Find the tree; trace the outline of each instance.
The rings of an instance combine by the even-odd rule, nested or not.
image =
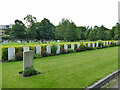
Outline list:
[[[102,25],[101,27],[98,27],[97,38],[103,40],[105,40],[106,35],[105,37],[105,31],[110,30],[108,29]]]
[[[37,23],[37,39],[41,39],[48,40],[54,39],[55,33],[55,26],[51,23],[50,22],[48,19],[44,18],[42,21]]]
[[[85,40],[86,38],[86,32],[88,28],[83,26],[79,26],[81,27],[77,27],[76,31],[77,29],[76,33],[77,31],[76,35],[77,33],[77,39],[80,40],[78,39]]]
[[[36,39],[37,37],[36,38],[37,34],[36,22],[37,23],[36,17],[31,16],[33,15],[28,15],[23,19],[26,21],[27,27],[27,31],[26,29],[27,34],[27,38],[30,39]]]
[[[89,35],[89,39],[92,41],[93,41],[97,40],[96,31],[96,29],[94,29],[90,31]]]
[[[55,35],[56,40],[57,39],[61,39],[66,41],[67,40],[72,41],[76,39],[76,34],[75,36],[76,32],[76,24],[75,26],[74,22],[71,21],[71,23],[68,19],[64,19],[64,17],[62,20],[56,28]]]
[[[20,39],[24,39],[25,37],[25,28],[26,28],[22,21],[18,20],[15,20],[15,25],[12,26],[12,30],[11,30],[10,34],[16,38]]]
[[[6,35],[10,35],[10,33],[12,29],[13,28],[7,28],[5,31],[5,32]]]

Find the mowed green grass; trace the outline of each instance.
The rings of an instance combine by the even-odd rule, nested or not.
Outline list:
[[[118,47],[112,47],[110,48],[101,49],[95,50],[68,54],[55,56],[42,58],[38,59],[34,59],[34,66],[37,70],[41,72],[42,74],[30,77],[24,78],[20,75],[19,76],[18,72],[22,71],[23,63],[22,61],[16,62],[3,63],[2,66],[2,87],[5,88],[85,88],[91,85],[100,79],[113,72],[118,69]]]

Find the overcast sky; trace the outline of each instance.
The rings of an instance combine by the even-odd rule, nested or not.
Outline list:
[[[28,14],[31,14],[36,17],[38,22],[39,22],[44,18],[51,20],[49,21],[55,25],[58,25],[62,18],[66,18],[73,21],[77,26],[92,26],[96,25],[100,26],[103,25],[108,28],[112,28],[118,21],[118,1],[120,0],[1,0],[0,3],[0,25],[13,24],[15,19],[18,19],[23,21],[24,22],[23,18]]]

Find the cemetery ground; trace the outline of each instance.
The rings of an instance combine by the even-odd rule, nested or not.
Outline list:
[[[76,53],[64,54],[50,57],[46,57],[37,59],[34,59],[34,66],[41,74],[38,75],[25,78],[22,77],[19,73],[19,72],[23,70],[23,61],[13,62],[2,63],[2,88],[85,88],[93,84],[99,80],[113,72],[118,69],[118,47],[110,47],[112,48],[107,48],[94,50],[81,52]]]

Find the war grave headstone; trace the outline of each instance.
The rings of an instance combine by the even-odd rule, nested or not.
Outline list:
[[[15,48],[13,47],[9,48],[8,49],[8,60],[15,60]]]

